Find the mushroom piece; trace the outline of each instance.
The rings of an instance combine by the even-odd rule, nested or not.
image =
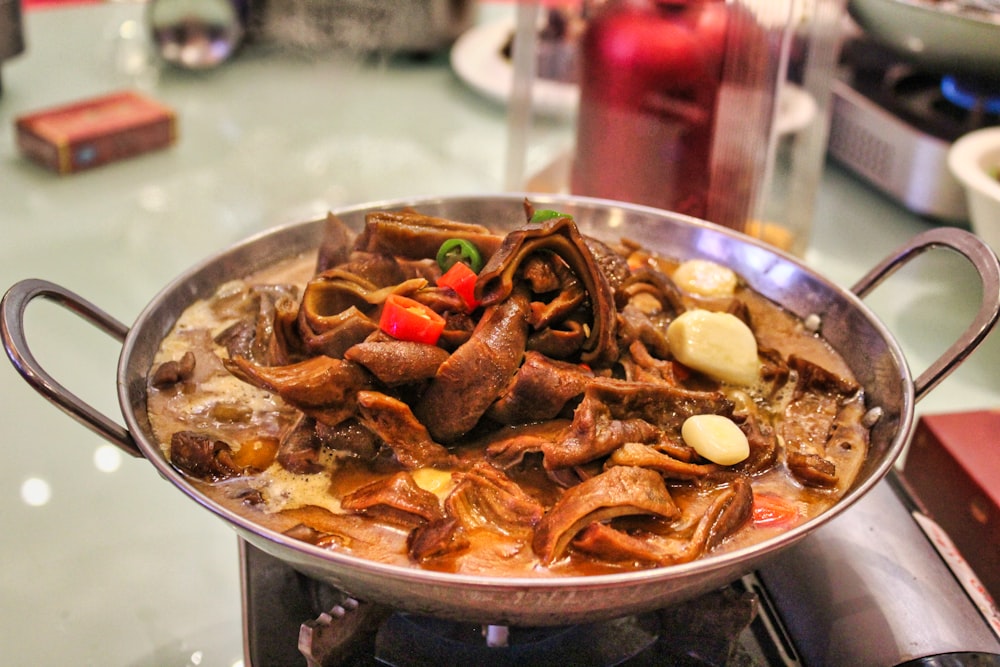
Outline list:
[[[183,354],[179,360],[170,360],[163,363],[153,372],[151,382],[152,386],[159,389],[165,388],[189,379],[193,376],[196,363],[196,359],[195,354],[189,350]]]
[[[299,474],[314,474],[322,471],[324,467],[320,460],[320,453],[322,446],[321,440],[316,435],[316,421],[303,415],[290,430],[286,432],[279,443],[276,460],[282,467],[291,472]]]
[[[417,526],[407,535],[407,547],[410,558],[417,562],[421,562],[455,553],[466,549],[470,546],[470,542],[465,536],[459,521],[454,518],[446,517],[433,522]]]
[[[170,441],[170,460],[173,465],[192,477],[207,481],[218,481],[238,476],[242,471],[233,458],[233,452],[229,444],[205,434],[188,431],[181,431],[173,434]]]

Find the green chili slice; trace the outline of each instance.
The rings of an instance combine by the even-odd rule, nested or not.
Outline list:
[[[458,262],[465,262],[474,272],[478,273],[483,265],[482,257],[477,247],[469,241],[463,239],[453,238],[445,241],[441,244],[436,256],[436,260],[442,271],[446,271]]]
[[[530,223],[541,223],[552,219],[565,217],[566,218],[572,219],[573,216],[551,209],[541,209],[534,212],[530,219]]]

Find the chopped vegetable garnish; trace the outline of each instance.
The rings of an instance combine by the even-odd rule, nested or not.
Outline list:
[[[475,298],[474,293],[478,276],[465,262],[457,262],[437,280],[438,287],[448,287],[455,291],[464,301],[468,311],[472,311],[479,305],[479,301]]]
[[[446,271],[459,262],[466,263],[477,274],[483,265],[482,257],[477,247],[469,241],[463,239],[451,238],[442,243],[436,256],[436,260],[442,271]]]
[[[561,212],[550,209],[540,209],[533,213],[530,219],[530,223],[539,223],[558,218],[568,218],[572,219],[572,216]]]
[[[381,330],[387,334],[401,340],[424,343],[433,345],[437,342],[445,326],[445,319],[425,305],[407,297],[392,293],[386,300],[383,306],[379,324]]]

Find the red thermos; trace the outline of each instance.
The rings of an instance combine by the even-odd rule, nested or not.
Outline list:
[[[708,0],[672,1],[644,0],[613,0],[589,21],[581,42],[581,78],[576,150],[571,187],[574,193],[644,204],[706,218],[713,133],[726,43],[726,3]]]

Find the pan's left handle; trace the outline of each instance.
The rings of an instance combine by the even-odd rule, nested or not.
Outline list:
[[[128,332],[128,327],[76,294],[54,283],[37,279],[29,279],[17,283],[9,289],[0,302],[0,332],[5,350],[12,363],[25,380],[39,393],[75,419],[132,456],[141,457],[141,452],[128,430],[83,401],[59,383],[41,367],[31,353],[24,332],[24,314],[28,304],[36,298],[48,299],[75,313],[122,343]]]
[[[945,248],[957,252],[972,264],[978,274],[982,288],[982,297],[976,316],[959,338],[934,362],[914,380],[914,394],[917,401],[945,378],[985,339],[1000,318],[1000,261],[988,245],[977,236],[967,231],[952,227],[942,227],[929,230],[915,237],[876,266],[852,287],[853,293],[863,298],[898,269],[927,250]]]

